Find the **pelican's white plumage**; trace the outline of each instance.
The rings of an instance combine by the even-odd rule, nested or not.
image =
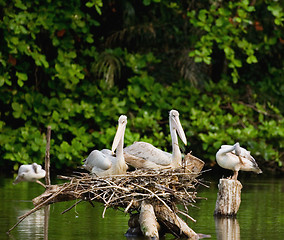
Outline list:
[[[34,164],[26,165],[21,165],[18,171],[18,175],[14,181],[13,183],[16,184],[23,181],[32,182],[36,182],[44,186],[45,188],[45,185],[39,181],[39,179],[44,178],[46,174],[46,171],[42,169],[41,165],[36,164],[38,163],[32,163]]]
[[[233,175],[232,179],[237,179],[238,173],[239,170],[246,171],[252,171],[258,173],[258,174],[263,172],[261,170],[258,166],[255,160],[251,155],[250,152],[240,146],[238,142],[236,144],[232,145],[222,145],[221,147],[216,154],[216,160],[219,166],[223,168],[228,169],[234,171],[234,175]]]
[[[172,153],[165,152],[155,147],[149,143],[143,142],[137,142],[125,148],[124,149],[126,160],[129,164],[137,168],[150,168],[155,169],[171,167],[174,168],[181,166],[182,162],[182,155],[178,143],[178,135],[186,146],[187,142],[186,137],[180,122],[179,117],[179,112],[176,110],[171,110],[169,114],[169,123],[172,142]]]
[[[93,150],[85,160],[83,167],[84,168],[93,174],[99,176],[104,176],[117,175],[126,173],[127,167],[124,157],[123,153],[124,137],[127,121],[127,117],[124,115],[120,115],[118,122],[118,127],[112,146],[112,150],[106,149],[100,150],[102,151],[97,150]],[[116,149],[116,155],[113,153]]]

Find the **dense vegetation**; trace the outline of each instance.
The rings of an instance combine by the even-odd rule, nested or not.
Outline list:
[[[66,1],[20,0],[0,1],[0,66],[0,99],[1,103],[0,138],[0,165],[16,169],[19,164],[34,162],[42,163],[44,159],[46,126],[52,125],[51,160],[54,168],[80,166],[91,149],[110,148],[116,130],[117,120],[120,114],[126,114],[128,118],[125,146],[137,140],[148,141],[161,148],[170,151],[170,139],[168,123],[168,112],[172,109],[177,109],[189,143],[183,150],[187,152],[191,150],[210,165],[215,164],[215,153],[221,144],[232,144],[237,141],[243,146],[251,150],[256,159],[263,165],[282,168],[284,157],[284,97],[284,4],[279,1],[210,1],[187,1],[153,0],[133,1],[129,0],[113,1],[92,0],[88,1],[72,0]]]

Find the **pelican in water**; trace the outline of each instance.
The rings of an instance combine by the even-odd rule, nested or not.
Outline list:
[[[118,127],[112,146],[112,150],[106,149],[100,150],[102,151],[97,150],[93,150],[89,155],[84,161],[83,169],[84,168],[93,174],[97,176],[104,176],[117,175],[126,173],[128,167],[125,161],[123,153],[124,137],[127,122],[127,118],[125,115],[121,115],[118,120]],[[116,155],[113,153],[116,149]]]
[[[216,160],[219,165],[223,168],[228,169],[234,171],[234,175],[232,177],[233,180],[237,180],[237,178],[239,170],[246,171],[252,171],[257,173],[258,174],[262,173],[261,169],[258,166],[255,160],[251,155],[250,152],[240,146],[238,142],[233,145],[222,145],[221,147],[216,154]]]
[[[176,110],[171,110],[169,114],[169,121],[170,131],[172,142],[172,153],[165,152],[155,147],[149,143],[143,142],[136,142],[128,147],[124,148],[126,162],[136,168],[146,168],[155,169],[172,168],[176,168],[182,166],[182,155],[178,143],[178,134],[181,139],[186,146],[187,141],[179,119],[179,112]]]
[[[23,181],[32,182],[36,182],[41,185],[45,187],[46,187],[43,183],[39,181],[39,179],[44,178],[46,174],[46,171],[42,169],[41,165],[38,165],[37,163],[33,163],[29,165],[21,165],[18,171],[18,175],[14,181],[13,184],[16,184]]]

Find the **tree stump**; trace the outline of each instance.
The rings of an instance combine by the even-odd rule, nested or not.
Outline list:
[[[150,204],[143,201],[141,205],[141,208],[139,218],[139,222],[141,231],[143,234],[143,235],[152,239],[159,239],[159,231],[158,233],[159,226],[158,222],[157,222],[153,206]]]
[[[220,179],[218,186],[219,190],[218,194],[215,208],[214,215],[227,216],[234,216],[237,214],[241,201],[241,193],[242,185],[238,180],[224,179]]]
[[[128,224],[129,228],[125,235],[128,237],[146,236],[152,239],[158,239],[166,233],[172,233],[175,237],[180,238],[184,238],[188,239],[193,240],[199,239],[199,235],[192,230],[187,224],[186,222],[181,219],[178,215],[163,205],[159,205],[157,204],[153,205],[142,201],[141,207],[140,214],[131,215]]]
[[[162,205],[155,205],[154,207],[157,218],[159,222],[163,223],[165,232],[169,232],[173,234],[175,236],[179,238],[185,238],[193,240],[198,239],[198,234],[193,231],[187,224],[187,223],[182,220],[176,213],[169,211],[169,209]]]

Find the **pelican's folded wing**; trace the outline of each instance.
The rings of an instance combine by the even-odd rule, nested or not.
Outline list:
[[[125,152],[136,157],[144,159],[148,161],[150,161],[163,166],[166,166],[172,163],[172,154],[163,151],[155,147],[149,143],[143,142],[135,142],[135,143],[125,148],[124,147],[124,152]]]

